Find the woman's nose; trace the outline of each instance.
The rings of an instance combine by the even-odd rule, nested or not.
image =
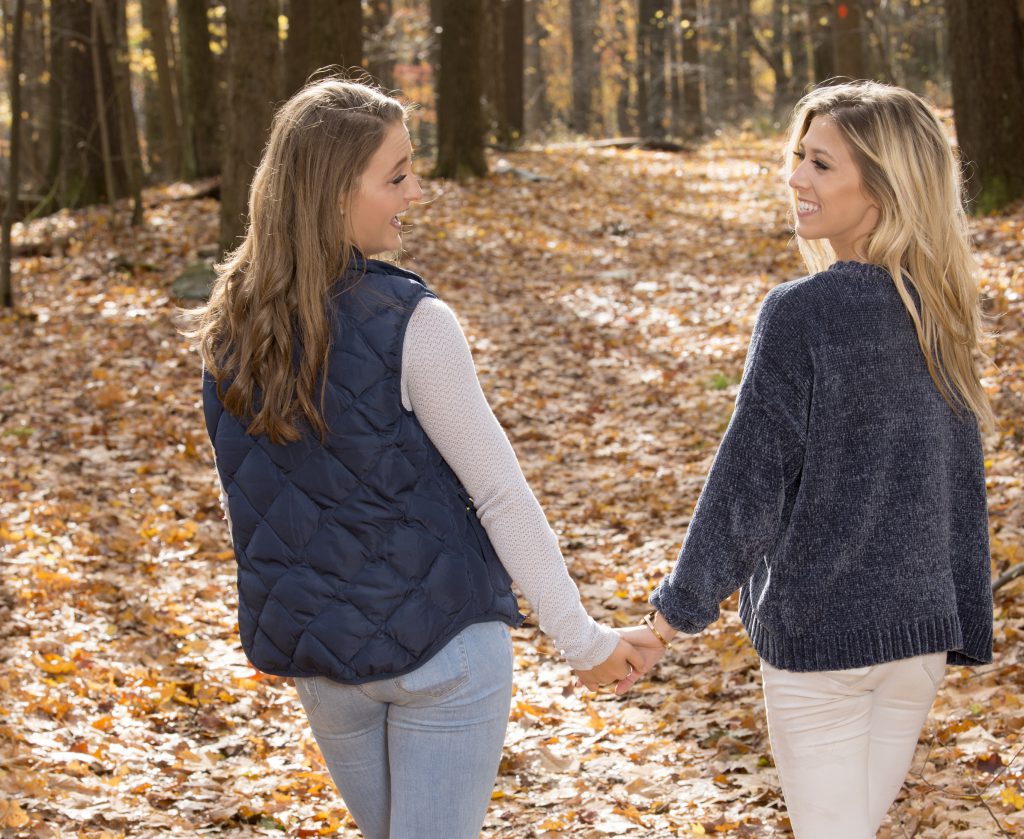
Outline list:
[[[787,184],[791,187],[795,189],[806,183],[804,175],[804,166],[802,162],[793,170]]]
[[[415,175],[409,178],[409,184],[411,188],[407,191],[406,198],[410,201],[417,201],[423,198],[423,192],[418,179]]]

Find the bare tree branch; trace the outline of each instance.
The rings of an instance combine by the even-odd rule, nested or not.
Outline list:
[[[1024,561],[1012,567],[1003,573],[992,582],[992,591],[994,592],[1003,586],[1023,575],[1024,575]]]

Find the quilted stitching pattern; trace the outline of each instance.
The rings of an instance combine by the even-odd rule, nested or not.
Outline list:
[[[224,410],[210,381],[204,387],[205,412],[219,470],[228,498],[238,568],[240,633],[249,660],[265,672],[295,676],[322,675],[353,683],[405,673],[438,649],[463,626],[482,619],[520,620],[509,580],[475,515],[466,509],[464,489],[415,419],[402,409],[399,389],[404,328],[415,305],[428,291],[415,275],[372,261],[360,286],[335,301],[338,328],[330,357],[325,412],[330,434],[325,446],[312,436],[285,447],[246,435],[244,425]]]

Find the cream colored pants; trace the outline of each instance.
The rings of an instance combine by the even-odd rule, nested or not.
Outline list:
[[[946,653],[938,653],[850,670],[802,673],[780,670],[762,661],[763,687],[772,751],[796,839],[869,839],[874,836],[900,789],[912,761],[916,745],[944,672]]]

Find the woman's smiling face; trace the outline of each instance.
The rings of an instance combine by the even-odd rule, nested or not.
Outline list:
[[[796,234],[805,239],[828,239],[838,260],[863,259],[863,242],[875,228],[879,218],[878,207],[864,191],[860,172],[840,131],[828,116],[814,116],[796,151],[798,162],[788,182],[793,191],[796,208]]]
[[[353,192],[348,210],[349,239],[366,256],[400,249],[402,245],[400,215],[413,203],[420,200],[423,194],[412,170],[412,151],[408,131],[403,123],[395,123],[389,127],[381,145],[373,155]]]

